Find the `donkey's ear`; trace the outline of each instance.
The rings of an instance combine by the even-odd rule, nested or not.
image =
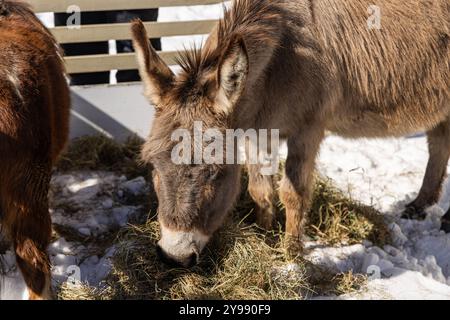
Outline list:
[[[226,114],[231,113],[234,107],[240,98],[244,91],[249,71],[249,60],[247,50],[244,41],[241,37],[236,37],[230,41],[229,46],[220,59],[217,77],[218,85],[218,91],[216,97],[216,107]]]
[[[174,74],[164,61],[159,56],[155,50],[151,45],[145,28],[141,20],[138,19],[133,21],[131,28],[132,28],[132,33],[133,45],[135,49],[140,74],[144,84],[144,93],[149,100],[156,106],[160,103],[162,95],[169,90],[173,83],[174,78]]]

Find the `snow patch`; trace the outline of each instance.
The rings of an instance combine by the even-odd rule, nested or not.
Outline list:
[[[110,233],[126,226],[130,220],[137,219],[146,213],[142,204],[130,205],[136,197],[149,195],[149,188],[144,178],[140,177],[133,180],[127,180],[126,177],[104,172],[75,172],[70,174],[57,174],[52,178],[50,197],[52,219],[56,230],[62,228],[75,239],[69,241],[64,237],[60,237],[49,245],[48,250],[52,265],[53,286],[55,290],[70,277],[76,280],[95,286],[100,286],[111,270],[111,259],[117,249],[113,246],[104,248],[97,244]],[[14,253],[10,250],[0,257],[3,262],[5,272],[0,277],[0,299],[21,299],[26,298],[25,284],[21,275],[16,266]],[[81,243],[79,239],[84,239]]]

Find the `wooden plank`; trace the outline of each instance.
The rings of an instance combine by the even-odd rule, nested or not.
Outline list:
[[[109,55],[105,54],[99,55],[92,55],[68,57],[65,58],[68,73],[98,72],[112,70],[116,69],[121,70],[137,69],[137,64],[134,53],[124,53],[126,54]],[[176,65],[175,58],[178,54],[178,52],[160,52],[159,54],[168,65]]]
[[[51,29],[52,32],[60,43],[77,43],[114,40],[122,40],[131,39],[130,28],[130,23],[121,23],[119,24],[89,25],[83,26],[79,29],[69,29],[66,27],[59,27]],[[151,38],[159,38],[165,36],[173,36],[188,35],[205,34],[210,33],[217,21],[215,20],[205,20],[203,21],[167,22],[147,22],[145,25]]]
[[[199,5],[204,5],[220,3],[223,1],[217,0],[125,0],[75,0],[27,0],[33,7],[35,12],[66,12],[69,7],[75,5],[79,7],[83,11],[97,11],[120,10],[146,9],[164,7]]]

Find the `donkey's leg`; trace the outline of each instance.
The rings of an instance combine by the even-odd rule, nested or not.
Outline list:
[[[48,208],[48,192],[50,176],[50,170],[44,169],[40,169],[35,166],[28,166],[22,170],[11,174],[15,182],[4,189],[1,201],[5,212],[4,223],[5,229],[12,241],[15,251],[17,264],[22,273],[29,292],[29,299],[33,300],[52,299],[51,288],[50,264],[48,255],[46,251],[51,239],[51,220]]]
[[[428,132],[427,131],[429,151],[430,156],[422,186],[418,196],[414,201],[407,206],[403,216],[405,218],[425,218],[426,215],[424,211],[426,208],[436,203],[439,199],[441,188],[446,174],[446,170],[450,154],[450,120],[447,120]]]
[[[275,199],[274,182],[272,176],[262,175],[260,171],[261,166],[257,165],[247,165],[249,178],[249,183],[248,190],[250,195],[256,204],[256,212],[257,224],[261,227],[267,230],[272,230],[275,218],[275,212],[274,203]]]
[[[324,137],[324,129],[318,125],[308,128],[304,128],[302,134],[288,139],[288,157],[286,162],[285,173],[280,186],[280,198],[286,210],[286,233],[288,242],[290,249],[302,249],[301,240],[305,215],[308,209],[311,195],[312,182],[314,173],[315,161],[321,143]]]

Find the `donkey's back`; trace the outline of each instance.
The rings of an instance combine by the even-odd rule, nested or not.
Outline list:
[[[396,0],[382,0],[376,2],[376,7],[371,0],[352,0],[348,1],[330,0],[311,1],[313,17],[313,32],[324,54],[324,62],[330,67],[330,76],[338,85],[339,91],[336,96],[340,100],[336,108],[331,128],[342,134],[352,136],[374,136],[401,135],[422,130],[428,130],[446,119],[450,112],[449,94],[450,64],[449,40],[450,36],[450,3],[446,0],[429,1],[425,0],[408,1]]]
[[[52,168],[67,139],[70,98],[61,55],[55,40],[48,31],[25,4],[14,1],[0,1],[0,152],[1,156],[0,167],[0,220],[2,227],[15,249],[17,263],[24,277],[31,299],[50,298],[50,264],[46,250],[51,237],[51,222],[47,199]]]
[[[289,152],[286,164],[286,175],[280,188],[280,196],[287,205],[287,232],[296,236],[300,234],[303,211],[298,208],[305,208],[310,194],[313,166],[326,130],[348,137],[378,137],[401,136],[425,131],[428,137],[430,157],[422,187],[416,199],[406,207],[404,218],[424,218],[426,208],[438,201],[450,154],[450,4],[448,0],[417,0],[413,1],[393,0],[382,0],[374,2],[370,0],[280,0],[288,15],[287,43],[295,49],[280,49],[281,54],[274,64],[282,67],[272,68],[270,76],[279,81],[286,73],[290,78],[291,88],[284,90],[275,80],[268,83],[276,85],[269,99],[281,97],[289,103],[276,103],[277,108],[286,108],[276,114],[291,114],[280,122],[288,127],[287,134]],[[443,230],[450,231],[450,209],[442,223]],[[289,68],[283,67],[289,62]],[[277,91],[282,93],[276,97]]]

